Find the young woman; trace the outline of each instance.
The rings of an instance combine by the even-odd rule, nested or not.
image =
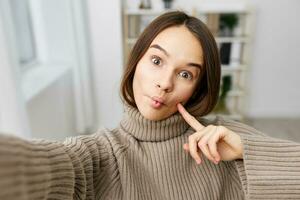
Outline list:
[[[167,199],[222,199],[226,200],[255,199],[300,199],[300,145],[296,143],[269,137],[246,125],[218,117],[212,121],[202,118],[213,109],[218,99],[220,79],[220,64],[217,47],[213,37],[204,24],[197,19],[179,11],[166,13],[154,20],[142,33],[131,52],[121,85],[121,91],[125,109],[124,117],[119,126],[112,130],[99,130],[96,134],[66,139],[63,143],[40,140],[28,141],[8,136],[0,136],[0,199],[126,199],[130,200]]]

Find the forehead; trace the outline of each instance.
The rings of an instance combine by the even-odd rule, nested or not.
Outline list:
[[[159,45],[163,48],[169,53],[172,58],[173,55],[173,57],[191,60],[193,61],[202,63],[203,59],[203,53],[201,45],[199,40],[191,33],[189,29],[182,25],[183,26],[176,26],[170,27],[164,30],[157,35],[152,42],[150,46],[154,44],[158,44]]]

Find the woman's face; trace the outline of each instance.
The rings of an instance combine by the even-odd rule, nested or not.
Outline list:
[[[152,120],[162,120],[174,114],[177,110],[177,103],[185,104],[193,94],[198,80],[199,79],[203,63],[203,54],[201,46],[199,42],[193,34],[184,26],[175,26],[166,29],[157,35],[144,55],[140,60],[137,65],[133,81],[133,86],[134,98],[138,109],[145,118]]]

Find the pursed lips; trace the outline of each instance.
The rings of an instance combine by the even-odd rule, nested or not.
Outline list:
[[[166,105],[165,102],[166,102],[165,99],[162,98],[157,96],[154,96],[150,98],[154,101],[156,101],[162,104],[162,105]]]

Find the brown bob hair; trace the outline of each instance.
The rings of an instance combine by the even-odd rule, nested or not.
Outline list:
[[[123,76],[121,84],[121,98],[128,104],[134,107],[137,107],[134,100],[133,89],[133,79],[136,67],[139,61],[143,56],[156,36],[165,29],[174,26],[179,26],[183,25],[197,38],[201,45],[203,52],[203,66],[204,68],[202,76],[197,84],[194,93],[185,106],[190,113],[196,116],[202,116],[206,115],[212,111],[216,104],[219,96],[221,68],[218,48],[213,36],[205,24],[195,17],[187,15],[187,14],[181,11],[171,11],[173,12],[168,12],[161,15],[152,21],[141,34],[130,53],[126,67]]]

